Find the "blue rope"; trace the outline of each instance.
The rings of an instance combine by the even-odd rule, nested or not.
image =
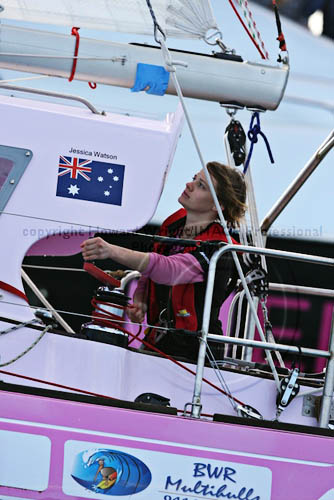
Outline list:
[[[261,130],[259,112],[254,112],[251,119],[250,128],[247,135],[251,143],[250,150],[245,163],[243,173],[245,174],[249,166],[250,161],[253,151],[254,144],[258,142],[258,135],[261,135],[266,145],[267,149],[270,159],[271,163],[274,163],[274,159],[271,150],[268,140],[265,135]],[[256,121],[255,125],[253,125],[255,119]]]

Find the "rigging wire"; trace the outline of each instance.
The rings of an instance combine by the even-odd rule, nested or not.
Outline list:
[[[26,77],[14,78],[12,79],[0,80],[0,86],[4,84],[6,84],[20,81],[37,80],[41,79],[50,78],[50,76],[48,75],[39,75],[41,76]]]
[[[33,269],[50,270],[54,270],[66,272],[77,272],[86,273],[86,271],[82,268],[69,268],[65,267],[51,266],[35,265],[23,264],[22,267],[29,269]]]
[[[211,366],[213,369],[221,386],[226,393],[232,407],[236,412],[238,411],[238,407],[229,387],[221,371],[210,347],[207,341],[206,342],[206,354]]]
[[[124,63],[127,57],[110,57],[88,56],[75,56],[61,55],[47,54],[25,53],[1,52],[1,56],[16,57],[38,58],[57,59],[81,60],[94,60],[114,62],[120,62]],[[51,75],[40,75],[42,76],[30,77],[25,78],[27,79],[49,78]]]

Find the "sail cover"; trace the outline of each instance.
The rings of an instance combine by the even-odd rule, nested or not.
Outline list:
[[[148,35],[153,35],[153,21],[146,0],[14,0],[0,0],[0,5],[3,9],[0,15],[0,19],[11,19],[20,21],[78,27]],[[159,24],[167,36],[182,38],[204,38],[210,30],[217,30],[217,26],[209,0],[151,0],[151,4]]]

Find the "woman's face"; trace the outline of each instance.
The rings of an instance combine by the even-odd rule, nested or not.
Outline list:
[[[178,199],[179,203],[188,211],[203,213],[207,212],[211,214],[212,211],[215,211],[215,207],[213,199],[203,170],[194,175],[193,180],[187,183],[185,189],[181,195]],[[216,181],[212,176],[212,181],[215,188],[216,188]]]

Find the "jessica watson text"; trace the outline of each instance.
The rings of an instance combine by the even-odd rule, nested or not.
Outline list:
[[[73,154],[89,156],[93,156],[97,158],[101,158],[113,160],[117,160],[117,155],[115,155],[98,151],[92,151],[84,149],[77,149],[73,147],[69,150],[69,153]]]

